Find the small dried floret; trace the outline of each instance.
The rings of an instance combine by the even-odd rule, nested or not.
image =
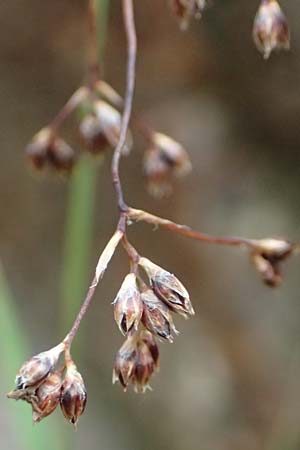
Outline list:
[[[206,7],[206,0],[171,0],[171,6],[174,12],[178,19],[181,29],[183,30],[187,29],[191,19],[194,17],[200,19],[202,10]]]
[[[254,20],[253,33],[253,39],[259,51],[263,53],[264,58],[267,59],[274,49],[290,49],[290,36],[288,24],[285,16],[276,0],[262,0]]]
[[[157,297],[151,289],[148,289],[141,293],[141,297],[144,305],[142,320],[143,325],[152,333],[157,336],[169,340],[171,343],[173,340],[172,333],[178,333],[174,325],[170,310],[170,308]]]
[[[280,263],[292,253],[294,246],[288,241],[276,239],[262,239],[258,240],[252,241],[252,246],[253,250],[251,254],[251,259],[256,269],[259,273],[266,284],[272,287],[277,287],[282,281],[282,275],[280,265]]]
[[[126,390],[134,371],[135,364],[137,352],[137,334],[127,336],[127,337],[124,343],[117,353],[114,364],[113,375],[113,383],[119,381],[125,390]]]
[[[44,418],[51,414],[56,408],[59,405],[61,392],[62,380],[62,371],[55,371],[50,373],[43,383],[39,387],[36,392],[34,396],[31,397],[31,401],[33,412],[33,422],[40,422]]]
[[[155,264],[148,259],[144,257],[140,259],[139,263],[145,270],[150,280],[152,288],[157,297],[163,301],[173,311],[183,315],[183,316],[194,315],[194,310],[191,303],[188,292],[179,280],[175,276],[159,266]]]
[[[66,374],[62,387],[60,401],[61,408],[64,415],[68,422],[73,423],[76,427],[79,418],[83,413],[85,409],[87,399],[87,395],[84,383],[81,375],[78,371],[74,363],[69,363],[67,367]]]
[[[159,351],[153,335],[145,330],[127,337],[127,339],[118,352],[115,360],[113,372],[113,383],[119,381],[123,387],[125,391],[130,383],[136,392],[144,392],[149,386],[149,381],[152,375],[159,367]]]
[[[139,324],[142,316],[143,310],[143,304],[141,299],[141,295],[137,287],[136,280],[136,274],[131,273],[126,276],[116,297],[113,303],[114,305],[114,316],[117,323],[121,332],[125,335],[134,329],[137,330]]]
[[[66,172],[70,172],[73,168],[76,159],[74,150],[63,140],[54,134],[53,133],[50,127],[44,128],[36,134],[26,148],[25,151],[33,166],[37,169],[41,169],[48,165],[54,169]]]
[[[119,111],[104,100],[96,100],[90,106],[89,111],[82,120],[80,124],[80,133],[84,141],[87,148],[91,153],[96,154],[101,153],[109,147],[115,147],[117,144],[119,139],[121,127],[121,115]],[[123,154],[127,154],[130,152],[132,145],[132,137],[130,131],[127,132],[126,143],[123,149]]]
[[[49,350],[34,356],[24,363],[19,370],[15,381],[17,390],[23,390],[29,387],[36,386],[40,384],[54,368],[64,348],[63,344],[59,344],[59,345]]]
[[[152,146],[145,152],[144,159],[144,170],[147,181],[148,188],[151,194],[157,196],[168,195],[171,191],[171,181],[173,176],[177,177],[185,175],[191,170],[191,163],[188,154],[181,144],[180,144],[166,135],[161,133],[155,132],[152,136]]]

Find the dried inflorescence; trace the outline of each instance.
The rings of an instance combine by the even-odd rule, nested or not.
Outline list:
[[[129,384],[133,385],[136,392],[144,392],[149,385],[149,380],[158,367],[158,349],[155,337],[166,341],[173,342],[173,335],[178,334],[173,321],[172,313],[177,313],[187,317],[193,315],[194,311],[188,293],[182,284],[175,276],[142,256],[138,262],[148,275],[151,286],[147,286],[141,278],[137,278],[136,274],[132,273],[127,275],[114,302],[114,311],[115,319],[122,333],[128,336],[116,356],[113,374],[113,381],[119,380],[125,390]]]
[[[66,364],[59,368],[57,366],[61,354],[65,349],[65,345],[62,343],[57,346],[47,351],[34,356],[24,363],[21,367],[16,377],[16,388],[7,394],[8,398],[25,401],[31,405],[33,421],[38,422],[51,414],[57,407],[60,404],[63,413],[67,420],[76,426],[79,416],[83,413],[86,402],[86,392],[82,378],[71,359],[66,360]]]
[[[273,50],[278,50],[283,49],[288,50],[290,47],[290,34],[288,24],[285,16],[276,0],[262,0],[254,20],[253,33],[253,39],[258,49],[263,55],[266,60],[268,58]]]
[[[126,94],[124,99],[108,84],[94,76],[99,73],[98,60],[91,62],[91,79],[87,85],[78,89],[51,123],[35,135],[25,150],[34,167],[41,169],[48,166],[54,169],[70,172],[76,160],[74,151],[60,136],[60,129],[67,118],[74,112],[80,110],[79,132],[85,149],[94,154],[101,154],[109,147],[115,147],[112,164],[112,178],[120,214],[116,230],[103,251],[96,266],[94,278],[71,329],[61,344],[47,351],[34,356],[23,364],[17,375],[15,389],[8,394],[9,398],[26,401],[31,405],[34,422],[38,422],[52,413],[59,404],[67,421],[75,425],[85,409],[87,396],[83,380],[71,357],[70,349],[83,317],[87,311],[97,286],[118,246],[121,242],[130,259],[130,272],[125,278],[113,303],[115,320],[125,339],[115,358],[113,373],[113,382],[119,381],[125,391],[130,384],[136,392],[146,392],[152,375],[159,369],[159,350],[156,340],[171,342],[178,333],[173,322],[173,313],[187,318],[195,314],[187,289],[174,275],[145,257],[141,257],[127,239],[126,229],[132,222],[141,220],[157,227],[161,226],[168,230],[202,242],[247,248],[256,269],[266,284],[275,287],[282,281],[281,262],[300,248],[286,240],[272,239],[257,240],[233,237],[221,238],[195,231],[187,227],[138,209],[131,208],[125,203],[119,172],[120,157],[129,152],[133,142],[128,122],[142,131],[149,145],[144,158],[144,168],[149,190],[157,196],[169,192],[173,178],[188,173],[191,168],[190,159],[185,149],[170,137],[149,129],[136,115],[131,115],[135,75],[136,40],[132,0],[123,0],[125,26],[128,45],[128,64]],[[286,20],[276,0],[262,0],[255,22],[253,34],[256,44],[266,58],[274,48],[289,48],[289,33]],[[192,18],[199,16],[206,4],[206,0],[172,0],[171,4],[182,28],[186,27]],[[146,284],[141,273],[142,268],[149,279]],[[89,10],[93,15],[93,0],[89,0]],[[64,351],[63,365],[58,366],[60,357]],[[96,26],[91,26],[91,31],[95,32]],[[95,14],[92,18],[95,24]]]

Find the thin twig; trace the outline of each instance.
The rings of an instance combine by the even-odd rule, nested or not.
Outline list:
[[[119,210],[122,212],[128,212],[128,207],[124,200],[123,192],[119,172],[119,168],[120,160],[123,148],[126,142],[126,138],[131,115],[135,82],[136,46],[137,48],[135,26],[132,0],[123,0],[123,12],[127,43],[127,74],[126,89],[120,134],[118,143],[114,152],[112,163],[112,180],[118,203]]]
[[[195,231],[184,225],[181,225],[166,219],[156,216],[145,211],[132,208],[129,208],[128,217],[133,220],[146,222],[155,226],[161,226],[169,230],[193,239],[212,244],[216,244],[234,246],[242,246],[253,247],[254,241],[250,239],[245,238],[233,237],[217,237],[213,236],[203,233]]]

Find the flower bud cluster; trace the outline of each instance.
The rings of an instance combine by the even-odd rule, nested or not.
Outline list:
[[[16,377],[16,388],[7,394],[8,397],[17,400],[23,400],[31,404],[33,421],[38,422],[48,416],[60,405],[65,418],[76,426],[79,417],[84,411],[86,403],[86,392],[82,378],[72,360],[67,363],[66,367],[57,368],[59,358],[64,349],[64,344],[60,345],[32,357],[22,365]]]
[[[253,250],[251,254],[251,259],[254,266],[265,284],[272,287],[276,287],[280,285],[282,281],[281,262],[285,260],[294,251],[294,245],[287,241],[276,239],[260,239],[262,240],[253,241]]]
[[[157,197],[168,195],[172,190],[172,178],[183,176],[190,172],[192,166],[188,154],[181,144],[172,139],[168,136],[162,133],[154,132],[152,136],[152,143],[149,149],[145,152],[144,159],[144,171],[147,181],[147,187],[150,194]]]
[[[146,258],[139,258],[139,264],[148,276],[150,283],[149,287],[133,273],[128,274],[125,278],[114,302],[114,314],[115,320],[121,332],[126,336],[126,340],[117,354],[115,361],[113,373],[113,382],[119,381],[126,391],[128,385],[132,384],[136,392],[144,392],[149,386],[149,380],[152,374],[157,370],[159,353],[155,338],[173,342],[173,336],[178,334],[173,321],[172,313],[182,314],[186,318],[194,314],[193,308],[188,293],[182,284],[175,276]]]

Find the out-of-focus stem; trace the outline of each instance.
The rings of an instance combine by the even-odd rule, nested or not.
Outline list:
[[[61,329],[64,330],[69,326],[70,320],[75,314],[77,310],[85,291],[88,280],[88,271],[90,254],[93,232],[95,193],[96,187],[96,169],[93,162],[88,158],[82,158],[70,183],[69,200],[65,230],[65,249],[64,266],[62,284]],[[95,45],[98,52],[98,61],[103,57],[106,28],[108,16],[109,0],[89,0],[88,21],[88,30],[90,34],[90,45],[94,49],[89,49],[90,65],[90,70],[96,63]],[[97,74],[100,72],[100,64],[98,63]]]

